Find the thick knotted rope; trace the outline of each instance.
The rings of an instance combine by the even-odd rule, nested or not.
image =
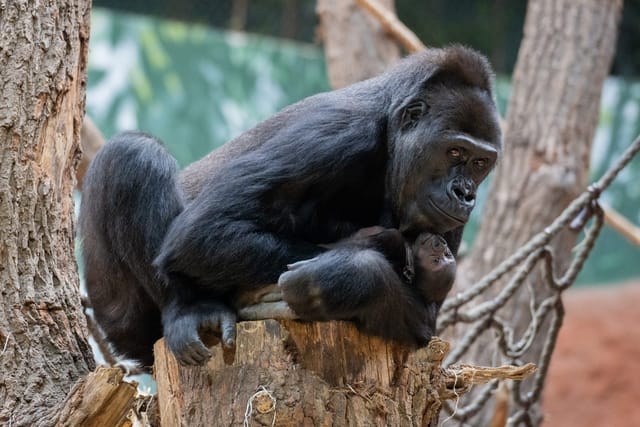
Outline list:
[[[545,334],[543,347],[536,364],[538,368],[531,389],[523,396],[520,392],[520,383],[514,383],[514,399],[517,407],[508,421],[509,425],[534,425],[529,409],[539,398],[563,316],[562,294],[575,280],[593,247],[604,223],[604,213],[598,203],[599,196],[640,150],[640,137],[638,137],[615,164],[595,183],[591,185],[566,208],[553,222],[471,287],[447,299],[442,307],[438,323],[438,335],[463,323],[465,332],[445,360],[445,366],[462,358],[481,334],[490,329],[496,331],[499,352],[514,363],[530,348],[539,333]],[[541,302],[534,304],[532,291],[531,320],[521,338],[516,340],[513,330],[506,319],[502,319],[497,313],[522,286],[528,286],[527,279],[539,262],[543,267],[543,279],[550,292]],[[554,270],[554,256],[548,245],[553,238],[566,228],[576,232],[584,230],[586,236],[574,248],[575,254],[564,274],[558,276]],[[452,417],[464,425],[470,425],[464,422],[479,412],[490,400],[498,384],[495,380],[465,405],[459,404]],[[494,298],[484,302],[470,304],[504,278],[509,280]],[[541,332],[540,327],[550,317],[550,327]],[[450,405],[447,409],[450,413],[454,412]]]

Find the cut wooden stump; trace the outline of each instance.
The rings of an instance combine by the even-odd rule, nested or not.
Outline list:
[[[345,322],[304,323],[292,321],[265,320],[239,323],[235,355],[218,346],[212,347],[213,356],[206,367],[181,367],[160,339],[155,346],[155,374],[158,385],[158,404],[162,426],[263,425],[292,426],[360,426],[412,425],[427,426],[437,421],[442,400],[458,396],[475,384],[497,378],[515,378],[528,375],[535,369],[532,365],[520,368],[506,367],[485,369],[475,376],[473,367],[442,369],[441,363],[450,345],[435,337],[426,348],[416,351],[373,337],[360,334],[352,324]]]

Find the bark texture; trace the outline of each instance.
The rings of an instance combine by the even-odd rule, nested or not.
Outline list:
[[[243,322],[238,325],[237,353],[225,351],[219,346],[212,348],[214,355],[206,367],[180,367],[161,339],[154,347],[156,361],[154,369],[158,385],[158,403],[161,426],[270,426],[423,426],[436,425],[443,400],[457,399],[476,384],[484,384],[497,379],[523,380],[535,371],[535,365],[488,368],[466,365],[444,370],[440,366],[449,349],[449,343],[433,338],[427,347],[413,352],[377,338],[361,335],[350,322],[306,323],[269,320],[257,322]]]
[[[69,394],[63,407],[54,413],[52,425],[69,426],[98,427],[131,425],[127,417],[135,403],[136,389],[136,384],[123,382],[123,372],[118,368],[109,368],[99,367],[96,371],[91,373],[77,382]]]
[[[437,419],[442,399],[454,397],[449,389],[454,384],[439,366],[448,348],[448,343],[434,339],[427,349],[412,353],[404,348],[359,333],[352,324],[343,322],[307,323],[268,321],[238,323],[237,351],[235,355],[223,352],[220,346],[213,347],[214,355],[206,368],[181,368],[161,340],[155,346],[155,373],[158,384],[158,402],[162,426],[183,426],[240,425],[247,421],[248,425],[307,426],[426,426]],[[461,394],[464,388],[461,380],[457,386]]]
[[[62,0],[46,1],[21,0],[17,1],[0,1],[0,198],[0,358],[0,425],[46,425],[52,422],[46,415],[55,403],[63,399],[76,380],[93,368],[93,359],[87,342],[84,317],[80,308],[79,283],[74,255],[73,192],[75,169],[80,156],[79,143],[84,105],[90,0]]]
[[[323,42],[330,84],[335,89],[366,79],[379,74],[400,58],[400,50],[394,39],[385,32],[377,20],[358,6],[355,0],[318,0],[316,10],[320,20],[319,34]],[[395,8],[393,0],[379,0],[380,5],[393,12]]]
[[[582,0],[529,0],[523,39],[513,77],[513,89],[507,111],[504,155],[494,174],[479,235],[470,256],[459,269],[457,288],[462,289],[469,286],[510,255],[534,234],[544,229],[588,185],[589,156],[598,118],[602,85],[608,73],[613,55],[622,1]],[[537,270],[529,279],[529,286],[535,297],[524,287],[499,314],[511,326],[519,338],[531,320],[529,303],[533,297],[537,302],[549,294]],[[494,335],[487,332],[467,353],[464,361],[475,363],[497,363],[515,360],[506,358],[499,352]],[[568,263],[577,235],[568,233],[551,244],[561,272]],[[538,338],[520,361],[539,361],[543,342]],[[535,400],[530,406],[534,425],[541,420]],[[477,418],[471,425],[484,425]],[[489,299],[495,294],[487,292],[484,299]],[[511,397],[510,408],[518,406]],[[540,325],[543,332],[549,325]],[[487,420],[486,412],[480,416]],[[489,413],[492,405],[486,405]]]
[[[84,177],[91,162],[99,150],[105,142],[104,137],[93,121],[87,116],[85,115],[81,131],[81,142],[82,156],[76,172],[76,188],[81,190]]]

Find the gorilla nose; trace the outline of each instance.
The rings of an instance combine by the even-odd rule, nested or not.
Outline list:
[[[447,246],[447,244],[443,237],[439,236],[433,236],[435,237],[431,239],[431,243],[432,249],[433,251],[439,253],[443,252]]]
[[[462,207],[473,208],[475,204],[476,194],[475,189],[475,185],[471,182],[461,177],[453,178],[448,187],[448,192],[450,197],[459,202]]]

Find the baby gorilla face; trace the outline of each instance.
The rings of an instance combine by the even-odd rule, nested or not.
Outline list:
[[[422,233],[417,238],[412,248],[417,261],[423,269],[435,272],[445,268],[455,267],[455,260],[444,238],[439,235],[428,233]]]
[[[442,302],[451,288],[455,279],[456,267],[456,261],[451,252],[444,238],[438,235],[430,233],[422,233],[416,239],[412,246],[412,250],[414,255],[415,271],[415,276],[414,284],[418,286],[426,300],[438,303]]]

